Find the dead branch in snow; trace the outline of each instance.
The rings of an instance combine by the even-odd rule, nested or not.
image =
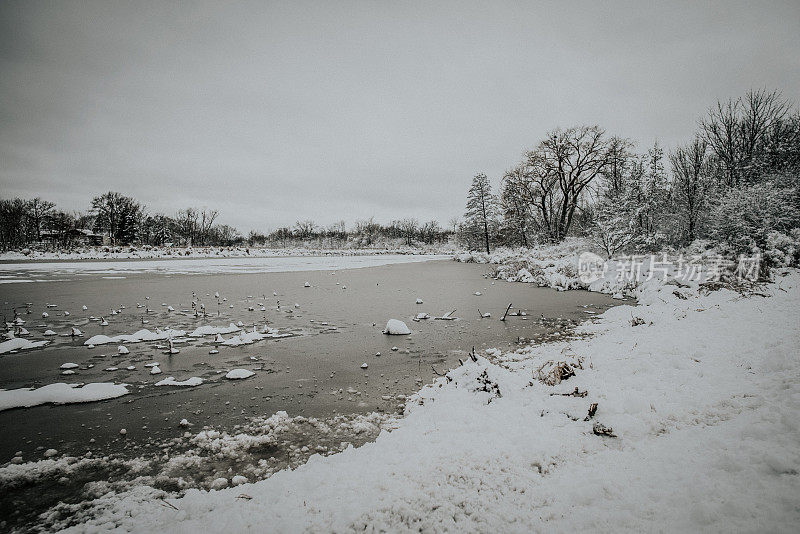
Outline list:
[[[593,433],[596,435],[612,437],[618,437],[613,432],[613,428],[608,427],[596,421],[593,425]]]

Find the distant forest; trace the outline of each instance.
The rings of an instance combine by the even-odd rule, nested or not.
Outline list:
[[[72,213],[57,209],[55,203],[40,198],[28,199],[0,199],[0,246],[4,250],[20,250],[25,248],[48,249],[66,249],[91,245],[130,246],[211,246],[220,247],[235,246],[339,248],[344,247],[381,247],[400,244],[411,246],[446,242],[454,231],[441,228],[437,220],[420,224],[416,219],[395,220],[386,225],[378,224],[373,218],[356,221],[353,227],[348,229],[344,220],[323,228],[311,220],[300,220],[290,227],[282,227],[268,234],[252,232],[245,237],[232,226],[214,223],[219,215],[217,210],[190,208],[180,210],[172,217],[162,214],[148,214],[145,206],[134,199],[117,192],[108,192],[92,199],[89,210],[84,213]]]

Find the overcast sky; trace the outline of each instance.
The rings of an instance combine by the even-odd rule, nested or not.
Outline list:
[[[632,138],[644,148],[657,140],[669,148],[692,137],[698,118],[717,100],[737,96],[754,87],[778,89],[797,103],[800,97],[800,2],[565,2],[475,3],[375,1],[265,2],[93,2],[0,1],[0,196],[44,197],[69,210],[86,210],[91,196],[113,189],[138,198],[153,212],[171,213],[188,206],[218,208],[221,221],[241,228],[269,230],[307,217],[324,224],[374,215],[381,222],[403,217],[446,220],[463,212],[466,191],[475,172],[484,172],[495,181],[549,130],[559,126],[597,123],[612,133]]]

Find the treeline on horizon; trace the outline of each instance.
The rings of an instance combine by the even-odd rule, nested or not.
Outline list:
[[[466,212],[459,228],[459,239],[471,249],[489,251],[494,245],[521,246],[559,242],[568,236],[588,236],[609,256],[619,252],[651,253],[693,245],[697,248],[713,248],[729,256],[761,254],[773,265],[791,265],[800,262],[800,112],[777,91],[751,90],[742,97],[718,102],[699,122],[693,139],[667,153],[658,143],[641,153],[629,139],[608,135],[600,126],[580,126],[552,131],[501,177],[499,194],[493,194],[490,179],[478,173],[469,189]]]
[[[219,211],[202,208],[188,208],[180,210],[173,217],[162,214],[149,214],[145,206],[134,199],[117,192],[108,192],[91,199],[89,210],[83,213],[68,212],[58,209],[55,203],[40,198],[28,199],[0,199],[0,246],[4,250],[21,250],[27,248],[56,249],[69,249],[92,244],[100,244],[101,239],[111,246],[214,246],[219,247],[240,246],[340,248],[344,246],[361,247],[431,244],[446,242],[454,230],[443,229],[437,221],[429,221],[421,224],[414,218],[395,220],[383,226],[372,218],[357,221],[349,230],[343,220],[323,228],[311,220],[300,220],[290,227],[282,227],[267,234],[251,231],[247,237],[243,236],[232,226],[215,223]]]

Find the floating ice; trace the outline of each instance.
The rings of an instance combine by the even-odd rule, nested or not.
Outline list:
[[[32,341],[21,338],[14,338],[0,343],[0,354],[2,354],[18,350],[23,350],[41,347],[49,343],[49,341]]]
[[[397,335],[404,335],[411,334],[411,332],[407,325],[403,322],[399,320],[395,319],[390,319],[387,323],[384,331],[383,332],[384,334]]]
[[[246,369],[234,369],[225,374],[225,378],[230,379],[245,379],[254,376],[255,374],[254,372]]]
[[[188,379],[182,381],[178,381],[172,376],[170,376],[156,383],[155,386],[173,386],[194,387],[203,384],[203,379],[199,377],[192,377]]]
[[[79,403],[96,401],[118,397],[130,393],[125,384],[101,383],[91,383],[83,385],[77,384],[55,383],[35,389],[26,388],[11,390],[0,390],[0,411],[20,407],[30,407],[48,403],[57,404]]]

